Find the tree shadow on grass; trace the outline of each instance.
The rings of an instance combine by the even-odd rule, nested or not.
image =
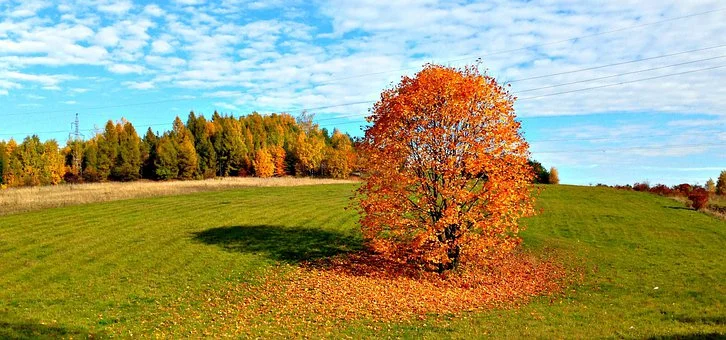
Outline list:
[[[646,338],[649,340],[684,340],[707,339],[724,339],[724,334],[716,333],[700,333],[696,333],[684,334],[680,334],[661,336],[657,336]]]
[[[697,317],[691,316],[683,315],[681,316],[676,316],[675,319],[676,320],[683,323],[702,324],[715,325],[722,325],[726,324],[726,316],[722,315],[718,316],[695,316]]]
[[[676,210],[693,210],[692,208],[679,206],[663,206],[666,208]]]
[[[58,325],[45,325],[30,321],[23,321],[17,322],[0,320],[0,339],[47,339],[70,338],[80,338],[84,339],[103,338],[107,337],[107,334],[93,333],[83,329],[69,328]]]
[[[228,251],[252,254],[261,254],[276,260],[295,263],[305,261],[311,261],[333,256],[357,251],[362,249],[362,239],[356,236],[327,230],[303,227],[268,225],[249,225],[247,226],[233,226],[212,228],[193,234],[195,240],[206,244],[219,246]]]

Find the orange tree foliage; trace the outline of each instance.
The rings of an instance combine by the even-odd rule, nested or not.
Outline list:
[[[275,165],[271,156],[269,152],[265,149],[260,149],[256,151],[255,156],[253,163],[254,171],[256,176],[262,178],[273,177],[275,170]]]
[[[559,184],[560,181],[559,176],[558,170],[554,167],[551,167],[550,171],[549,182],[551,184]]]
[[[518,219],[534,212],[529,184],[534,177],[528,162],[528,145],[520,134],[520,123],[516,121],[513,106],[514,98],[491,77],[482,74],[474,66],[461,69],[427,64],[414,78],[406,77],[395,87],[384,91],[367,119],[374,124],[367,130],[360,150],[366,160],[366,182],[358,191],[362,213],[361,222],[363,235],[370,247],[400,261],[416,262],[431,270],[446,271],[464,262],[479,263],[496,258],[508,252],[518,244]]]
[[[285,149],[280,146],[274,146],[270,149],[270,153],[274,164],[274,175],[279,176],[286,176],[286,154]]]

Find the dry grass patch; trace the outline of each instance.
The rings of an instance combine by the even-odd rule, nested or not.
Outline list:
[[[247,187],[273,187],[349,183],[354,181],[342,180],[284,177],[277,178],[228,177],[222,178],[193,181],[172,181],[164,182],[142,181],[121,183],[117,182],[77,184],[71,184],[52,186],[13,188],[0,191],[0,215],[63,206],[128,199],[182,194]]]

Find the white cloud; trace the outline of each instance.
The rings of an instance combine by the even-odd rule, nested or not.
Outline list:
[[[199,5],[205,3],[205,0],[174,0],[174,2],[178,4],[187,6],[192,5]]]
[[[173,46],[166,41],[162,40],[157,40],[153,42],[152,43],[152,53],[163,54],[167,54],[173,51],[174,50]]]
[[[140,82],[130,81],[129,81],[121,83],[125,86],[126,86],[131,89],[142,90],[146,90],[155,88],[155,84],[151,81]]]
[[[118,64],[113,64],[108,67],[109,72],[110,71],[119,74],[142,73],[146,70],[145,69],[144,67],[140,65]]]
[[[117,15],[121,15],[127,13],[133,7],[133,3],[129,0],[103,0],[96,3],[96,5],[99,11],[103,12]]]
[[[161,16],[165,14],[165,11],[161,9],[158,5],[152,4],[150,5],[145,6],[143,12],[147,14],[152,16],[157,17]]]
[[[69,100],[65,101],[61,101],[62,104],[71,105],[73,105],[77,103],[76,101],[72,100]]]
[[[205,94],[206,97],[219,98],[230,98],[241,97],[243,94],[239,91],[217,91]]]
[[[239,111],[239,108],[236,106],[235,105],[223,102],[215,102],[212,104],[216,107],[228,110],[235,111]]]
[[[107,47],[111,47],[117,45],[119,41],[118,33],[114,27],[104,27],[97,32],[95,38],[96,43],[102,46]]]

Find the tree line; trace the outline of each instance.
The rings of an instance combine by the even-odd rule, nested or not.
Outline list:
[[[266,177],[291,175],[347,178],[356,167],[357,160],[353,139],[335,129],[332,134],[313,123],[313,115],[305,113],[296,118],[288,114],[261,115],[256,113],[239,117],[221,115],[215,111],[210,120],[191,111],[185,123],[177,116],[171,130],[158,134],[150,128],[140,137],[132,123],[124,119],[117,122],[108,121],[103,130],[87,140],[70,140],[61,148],[56,140],[41,141],[37,135],[29,136],[19,143],[12,139],[0,142],[0,184],[7,187],[43,185],[66,183],[114,181],[131,181],[140,179],[165,180],[177,179],[182,180],[232,176],[251,176]]]

